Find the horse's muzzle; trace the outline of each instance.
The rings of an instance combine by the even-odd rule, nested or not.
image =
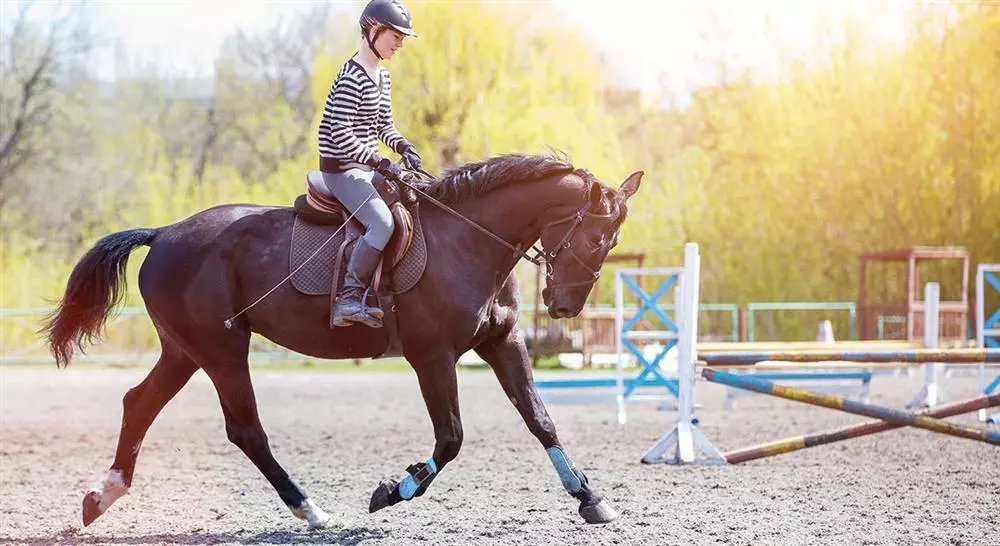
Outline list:
[[[558,319],[571,318],[577,316],[582,310],[583,305],[570,305],[564,301],[568,298],[563,297],[561,302],[554,298],[555,288],[549,287],[545,287],[542,292],[543,302],[547,307],[549,316],[554,319]],[[565,292],[561,295],[565,296]]]

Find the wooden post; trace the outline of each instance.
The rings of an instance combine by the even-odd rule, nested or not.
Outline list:
[[[865,257],[861,256],[859,260],[859,281],[858,304],[858,340],[870,339],[868,320],[869,313],[867,308],[866,269],[867,261]]]
[[[907,260],[908,267],[907,280],[907,323],[906,327],[907,333],[907,340],[912,342],[915,338],[915,316],[916,294],[916,260],[911,253]]]

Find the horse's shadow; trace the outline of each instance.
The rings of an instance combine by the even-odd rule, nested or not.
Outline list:
[[[251,545],[264,544],[314,544],[352,546],[371,540],[387,539],[387,535],[383,530],[361,527],[348,529],[338,529],[310,532],[272,531],[256,533],[209,533],[197,531],[186,533],[169,533],[102,536],[79,534],[74,528],[47,536],[16,538],[0,536],[0,544],[25,546],[76,545],[101,544],[118,545],[148,545],[171,544],[185,545],[230,543]]]

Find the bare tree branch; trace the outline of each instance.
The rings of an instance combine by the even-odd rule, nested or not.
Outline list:
[[[17,14],[10,34],[4,37],[4,49],[10,56],[3,59],[2,84],[3,110],[0,114],[0,179],[9,180],[21,169],[38,157],[43,149],[52,145],[51,139],[47,138],[53,129],[53,121],[60,102],[66,99],[74,71],[90,48],[89,35],[74,28],[79,21],[80,11],[75,5],[62,15],[43,22],[32,21],[31,9],[34,3],[24,2]],[[9,186],[4,182],[0,189],[6,193]]]

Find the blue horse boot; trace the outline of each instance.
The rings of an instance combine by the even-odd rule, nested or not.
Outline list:
[[[373,493],[369,508],[369,514],[389,506],[421,496],[436,476],[437,467],[432,457],[425,462],[416,463],[407,468],[408,475],[400,483],[395,480],[382,481]]]

